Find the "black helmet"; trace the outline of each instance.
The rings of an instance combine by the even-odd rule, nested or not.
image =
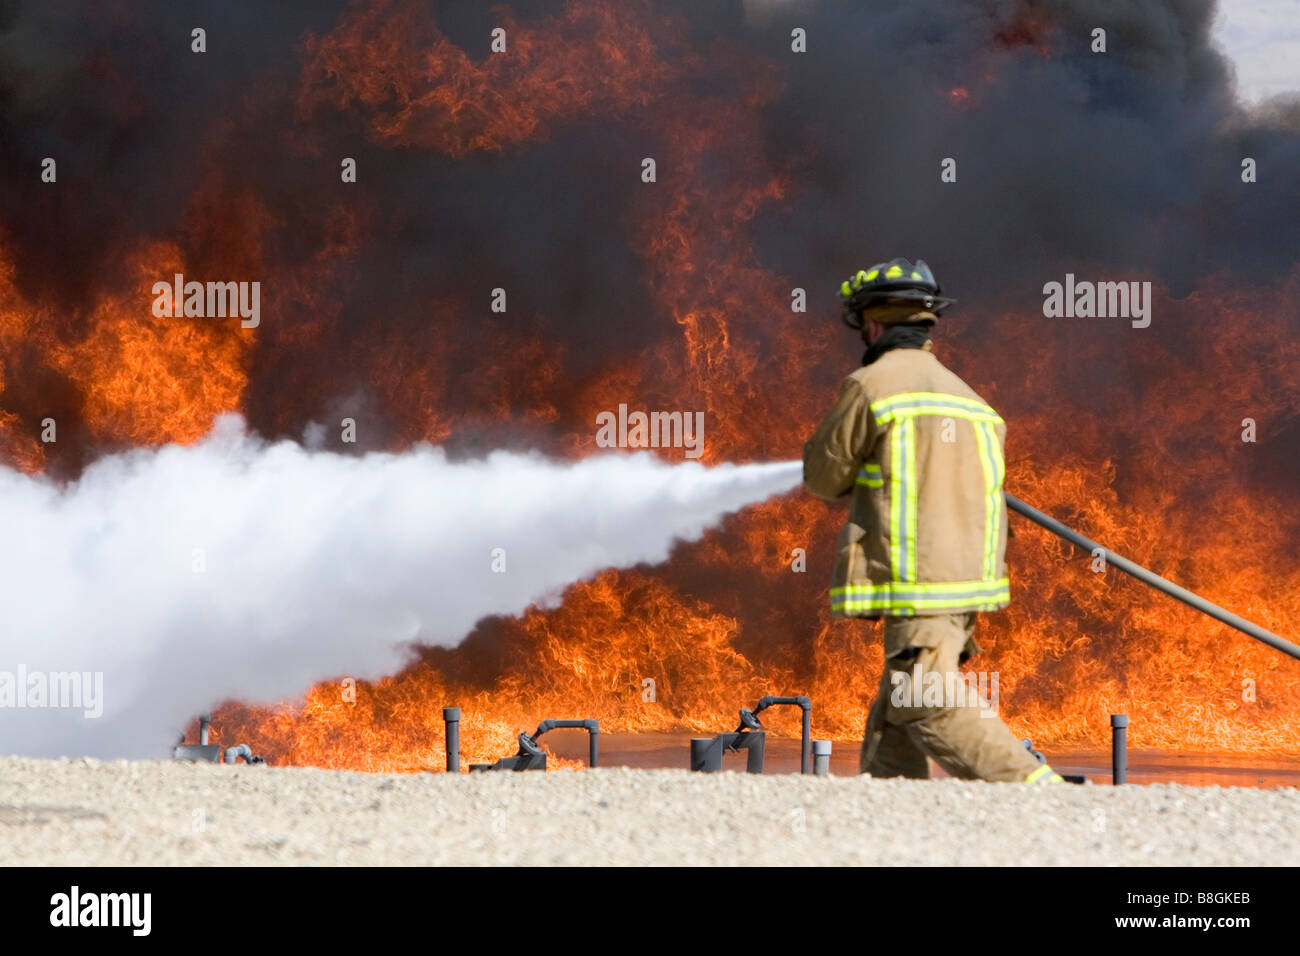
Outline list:
[[[904,258],[895,258],[889,262],[876,264],[868,270],[860,270],[841,285],[840,292],[843,308],[842,319],[851,327],[859,330],[862,326],[861,310],[893,300],[915,300],[926,310],[937,315],[956,301],[941,295],[941,287],[924,261],[919,259],[913,264]]]

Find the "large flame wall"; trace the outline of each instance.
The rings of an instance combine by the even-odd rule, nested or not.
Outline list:
[[[452,38],[422,3],[352,3],[332,20],[283,28],[293,39],[266,70],[201,104],[209,120],[179,146],[189,165],[153,184],[154,214],[95,199],[105,237],[72,237],[78,197],[110,190],[101,179],[23,197],[0,239],[0,455],[14,467],[69,477],[92,455],[128,445],[194,441],[220,412],[242,410],[264,434],[299,434],[306,422],[356,418],[364,448],[398,448],[426,439],[466,452],[512,443],[576,458],[594,451],[595,414],[618,407],[705,410],[707,462],[793,458],[856,359],[856,342],[835,320],[830,277],[895,253],[944,257],[886,243],[927,241],[979,263],[937,336],[938,354],[1008,419],[1008,488],[1092,537],[1280,634],[1300,634],[1300,565],[1294,548],[1299,347],[1288,340],[1300,286],[1292,255],[1264,281],[1242,281],[1259,260],[1189,270],[1180,262],[1135,266],[1120,253],[1196,238],[1216,250],[1250,250],[1258,239],[1231,210],[1215,228],[1217,188],[1157,201],[1166,232],[1135,238],[1143,213],[1109,226],[1056,224],[1051,203],[973,207],[956,197],[941,218],[908,212],[911,157],[898,159],[898,184],[833,175],[896,150],[889,123],[863,133],[855,121],[872,89],[839,92],[850,134],[816,118],[795,138],[787,120],[811,84],[788,53],[788,29],[747,36],[656,5],[573,2],[546,16],[502,10],[487,24],[505,27],[509,52],[495,56]],[[857,737],[881,666],[874,624],[830,621],[824,595],[840,509],[796,494],[745,511],[661,567],[609,573],[571,587],[558,607],[482,622],[458,649],[417,648],[404,672],[348,692],[342,676],[276,708],[228,702],[214,716],[217,740],[248,740],[275,762],[407,771],[441,765],[443,705],[464,707],[467,760],[507,753],[514,734],[546,716],[598,716],[604,731],[719,730],[763,693],[811,694],[818,736]],[[1079,556],[1015,518],[1012,608],[983,622],[975,668],[999,672],[1000,708],[1014,729],[1043,745],[1102,746],[1112,711],[1130,713],[1134,747],[1284,753],[1300,730],[1300,670],[1294,662]],[[907,79],[926,124],[963,130],[1065,58],[1078,4],[1004,4],[954,64]],[[1132,330],[1125,320],[1046,320],[1038,310],[1041,283],[1092,268],[1108,279],[1156,279],[1152,327]],[[266,292],[262,327],[150,316],[150,285],[177,272],[201,278],[260,278]],[[82,51],[108,125],[135,131],[163,109],[129,65]],[[113,11],[97,11],[87,26],[97,38],[162,43]],[[1294,115],[1242,133],[1262,150],[1296,143]],[[357,155],[359,183],[339,188],[338,157]],[[140,132],[135,151],[167,164],[166,145]],[[1076,229],[1097,241],[1080,249],[1042,236]],[[491,288],[509,290],[508,319],[487,310]],[[916,211],[934,208],[939,151]],[[874,190],[880,223],[859,214],[860,193]],[[1163,87],[1139,70],[1127,79],[1141,95]],[[47,414],[61,422],[56,446],[38,438]],[[808,312],[791,311],[792,288],[808,286]],[[644,156],[656,159],[656,182],[639,178]],[[1277,197],[1262,204],[1260,229],[1276,217]],[[1241,440],[1246,418],[1257,422],[1258,441]],[[784,256],[794,223],[801,251]]]

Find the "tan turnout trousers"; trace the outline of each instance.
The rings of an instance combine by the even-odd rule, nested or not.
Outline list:
[[[958,666],[980,650],[972,638],[976,613],[965,614],[884,618],[885,665],[878,694],[869,712],[860,760],[860,771],[879,777],[929,778],[928,756],[955,778],[1022,783],[1040,765],[979,694],[975,675],[962,675]]]

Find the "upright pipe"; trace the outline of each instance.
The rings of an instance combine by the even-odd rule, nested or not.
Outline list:
[[[461,716],[460,707],[448,707],[443,709],[443,714],[446,732],[446,771],[452,773],[459,773],[460,744],[459,739],[459,724]]]
[[[1128,723],[1128,715],[1111,715],[1110,719],[1112,730],[1112,781],[1114,785],[1121,785],[1126,783],[1126,730]]]
[[[690,770],[701,772],[710,772],[714,769],[710,764],[710,752],[711,746],[714,742],[714,738],[703,737],[699,738],[691,738],[689,762]]]
[[[1090,554],[1101,551],[1107,563],[1164,593],[1296,659],[1300,659],[1300,646],[1268,631],[1155,574],[1147,569],[1101,546],[1058,521],[1009,494],[1005,494],[1009,508]]]
[[[745,742],[747,751],[746,772],[760,774],[764,773],[766,731],[754,731],[744,735],[748,738]]]
[[[199,735],[199,741],[200,745],[209,745],[210,719],[210,715],[205,714],[200,716]]]
[[[811,739],[811,706],[802,709],[801,773],[805,775],[814,771],[813,760],[813,745]],[[826,755],[829,761],[829,744]]]
[[[807,775],[813,772],[811,730],[811,702],[809,697],[803,695],[784,697],[770,695],[762,697],[752,712],[755,715],[773,705],[798,705],[802,711],[801,760],[801,774]]]
[[[814,767],[813,773],[818,776],[825,776],[830,774],[830,759],[832,751],[832,742],[828,740],[814,740],[812,744]]]

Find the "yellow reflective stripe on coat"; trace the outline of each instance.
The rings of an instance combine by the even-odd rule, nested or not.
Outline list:
[[[983,574],[986,579],[996,575],[1002,501],[1002,489],[1004,474],[1004,465],[994,425],[989,421],[974,423],[979,449],[980,458],[985,480],[985,535],[983,565]]]
[[[890,506],[891,510],[890,537],[892,579],[898,582],[912,582],[916,581],[917,553],[918,495],[916,474],[915,425],[913,418],[903,420],[895,430],[891,440]]]
[[[907,537],[907,566],[904,581],[917,581],[917,524],[920,511],[920,484],[917,478],[917,419],[907,419],[907,526],[904,530]]]
[[[1043,764],[1027,775],[1024,782],[1028,784],[1043,783],[1060,783],[1064,782],[1064,778],[1054,772],[1049,765]]]
[[[833,611],[862,611],[885,610],[901,615],[921,610],[936,611],[974,606],[991,611],[1010,601],[1009,579],[1003,578],[995,580],[927,583],[905,582],[865,583],[832,588],[830,594]]]
[[[917,465],[915,419],[909,419],[903,424],[906,437],[906,447],[905,466],[907,471],[906,484],[907,499],[904,507],[905,521],[904,530],[907,558],[907,563],[903,570],[902,580],[908,582],[916,582],[918,561],[917,556],[919,497],[919,485],[917,477]]]
[[[882,470],[880,465],[868,462],[864,464],[857,474],[856,480],[856,484],[872,488],[879,488],[883,486]]]
[[[890,563],[893,581],[901,581],[900,572],[904,563],[904,540],[901,531],[903,524],[903,512],[906,490],[904,486],[905,476],[903,465],[905,436],[900,429],[891,436],[890,447],[891,454],[890,515]]]
[[[918,415],[939,415],[975,421],[986,421],[1001,424],[1002,420],[992,408],[981,402],[960,396],[938,393],[917,392],[897,394],[871,404],[871,411],[877,425],[882,426],[895,419],[908,418]]]

